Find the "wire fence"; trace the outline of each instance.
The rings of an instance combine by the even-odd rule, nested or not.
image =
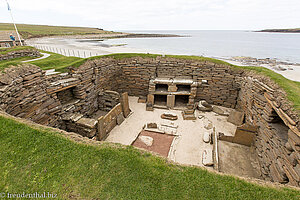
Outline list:
[[[101,55],[96,52],[92,51],[81,50],[75,49],[77,50],[71,49],[59,48],[55,47],[40,45],[31,45],[34,47],[37,49],[38,49],[42,50],[59,54],[66,56],[78,57],[83,58],[87,58],[89,57]]]

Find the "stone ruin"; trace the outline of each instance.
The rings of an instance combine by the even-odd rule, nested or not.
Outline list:
[[[291,105],[286,99],[286,93],[268,78],[246,71],[234,69],[228,65],[202,61],[157,57],[159,58],[137,58],[119,59],[106,58],[89,61],[77,68],[70,68],[68,73],[47,73],[34,65],[25,65],[6,69],[0,76],[0,109],[11,115],[27,119],[40,124],[78,133],[84,136],[98,140],[104,140],[112,129],[123,122],[130,113],[128,95],[140,97],[141,101],[146,102],[146,109],[150,111],[156,107],[194,109],[195,103],[204,100],[210,104],[231,108],[235,108],[244,113],[245,117],[243,122],[256,126],[257,130],[253,131],[253,146],[258,157],[260,166],[259,173],[263,179],[298,186],[300,182],[300,123],[299,116],[293,109]],[[238,135],[226,139],[238,142],[244,127],[240,127]],[[191,113],[187,110],[185,114]]]
[[[36,50],[30,49],[24,49],[26,50],[21,50],[9,52],[6,54],[0,54],[0,61],[13,59],[23,57],[37,57],[41,56],[40,52]],[[0,48],[1,46],[1,40],[0,42]],[[1,53],[1,49],[0,51]]]

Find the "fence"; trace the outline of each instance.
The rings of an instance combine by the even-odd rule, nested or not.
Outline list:
[[[75,49],[69,49],[53,47],[49,46],[37,45],[30,45],[38,49],[42,50],[59,54],[66,56],[70,56],[84,58],[95,56],[101,55],[103,55],[94,51],[90,51]]]

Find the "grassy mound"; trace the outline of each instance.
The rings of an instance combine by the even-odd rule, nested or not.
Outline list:
[[[221,176],[199,168],[173,165],[160,158],[133,148],[134,147],[113,146],[109,144],[104,144],[97,146],[90,146],[73,142],[54,132],[47,130],[38,130],[4,117],[0,117],[0,150],[1,154],[0,161],[0,192],[13,193],[30,193],[47,191],[58,195],[59,199],[75,198],[80,199],[200,199],[268,199],[299,199],[300,192],[295,190],[264,187],[253,184],[228,176]]]

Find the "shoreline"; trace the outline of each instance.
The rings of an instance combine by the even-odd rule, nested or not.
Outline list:
[[[150,34],[144,33],[131,33],[119,32],[121,33],[115,32],[117,33],[98,34],[93,34],[75,35],[52,35],[54,36],[48,35],[50,36],[32,37],[25,40],[29,40],[43,38],[56,38],[75,39],[105,39],[124,38],[144,38],[163,37],[187,37],[187,36],[172,34],[156,34],[148,33]]]
[[[271,70],[281,75],[290,80],[300,82],[300,64],[298,63],[290,63],[282,61],[279,61],[275,59],[270,59],[268,58],[264,59],[260,59],[249,57],[236,57],[226,58],[212,57],[226,62],[227,62],[234,65],[243,66],[263,67]]]

